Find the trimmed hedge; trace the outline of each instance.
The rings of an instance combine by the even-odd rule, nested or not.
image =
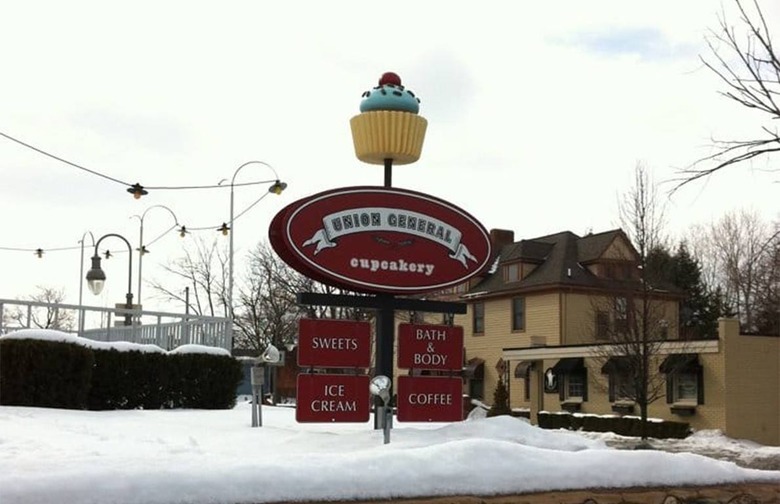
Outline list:
[[[612,432],[624,436],[637,437],[641,436],[641,419],[636,417],[605,417],[593,415],[575,415],[564,413],[548,413],[540,412],[537,416],[540,427],[547,429],[556,429],[579,430],[601,432]],[[669,438],[676,438],[681,439],[686,437],[691,433],[690,424],[683,422],[667,421],[657,422],[647,422],[647,436],[660,439]]]
[[[66,343],[35,340],[12,340],[2,339],[0,343],[0,404],[8,405],[79,409],[86,408],[94,360],[93,352],[85,347]]]
[[[225,409],[234,407],[236,389],[242,378],[241,363],[230,356],[199,353],[157,353],[93,349],[76,344],[27,339],[1,339],[0,344],[0,404],[97,410],[182,408]]]
[[[88,408],[92,410],[136,409],[159,409],[165,407],[175,407],[170,398],[173,392],[170,387],[171,362],[171,357],[164,353],[148,353],[137,351],[120,351],[112,350],[94,350],[95,358],[92,385],[89,395]]]

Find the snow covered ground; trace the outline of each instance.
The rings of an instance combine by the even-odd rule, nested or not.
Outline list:
[[[263,427],[251,428],[251,406],[241,401],[233,410],[82,411],[0,406],[0,503],[5,504],[44,503],[231,503],[357,498],[362,499],[465,494],[485,495],[579,488],[717,484],[750,481],[780,481],[780,471],[755,470],[698,455],[649,450],[620,450],[609,447],[610,435],[546,431],[512,417],[476,418],[453,424],[396,423],[389,446],[383,444],[382,432],[373,430],[372,424],[297,424],[292,407],[263,407]],[[780,455],[780,448],[764,447],[733,441],[714,433],[696,435],[686,442],[719,449]]]

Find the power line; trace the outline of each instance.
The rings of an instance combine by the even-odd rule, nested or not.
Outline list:
[[[0,132],[1,136],[31,150],[55,160],[91,174],[131,188],[135,185],[97,171],[85,167],[39,148],[21,140],[1,131]],[[144,189],[151,190],[191,190],[214,189],[223,189],[231,186],[216,184],[214,185],[165,186],[143,186]],[[249,186],[276,182],[276,179],[270,179],[250,182],[238,183],[233,184],[233,187]]]

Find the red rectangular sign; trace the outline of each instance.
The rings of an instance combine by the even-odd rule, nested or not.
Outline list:
[[[411,324],[399,324],[398,331],[398,367],[431,370],[461,370],[463,366],[463,328],[458,326]]]
[[[297,394],[296,417],[297,422],[368,422],[370,414],[370,402],[369,377],[364,375],[303,374],[297,376]]]
[[[298,365],[302,367],[359,368],[369,368],[371,357],[371,326],[369,322],[327,319],[300,319],[299,324]]]
[[[463,387],[461,377],[421,377],[399,376],[397,380],[397,421],[414,421],[420,422],[429,421],[444,422],[453,421],[461,421],[463,417],[462,395]]]

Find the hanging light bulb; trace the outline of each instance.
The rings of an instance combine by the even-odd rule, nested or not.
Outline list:
[[[179,233],[180,237],[183,238],[187,235],[185,234],[189,234],[189,232],[186,227],[187,226],[182,225],[180,228]]]
[[[221,226],[218,229],[217,227],[217,231],[219,231],[225,236],[227,236],[230,229],[230,228],[227,224],[223,222]]]
[[[145,190],[143,186],[137,183],[127,189],[127,192],[131,193],[135,199],[140,199],[142,195],[147,195],[148,191]]]
[[[111,250],[106,249],[106,251],[104,253],[104,257],[107,259],[111,258],[114,255],[109,251]]]
[[[269,187],[268,192],[274,194],[279,195],[286,189],[287,185],[286,183],[279,181],[281,180],[276,180],[274,184],[273,185]]]
[[[42,257],[44,253],[43,249],[39,248],[37,249],[36,249],[34,253],[38,258],[42,258]]]

